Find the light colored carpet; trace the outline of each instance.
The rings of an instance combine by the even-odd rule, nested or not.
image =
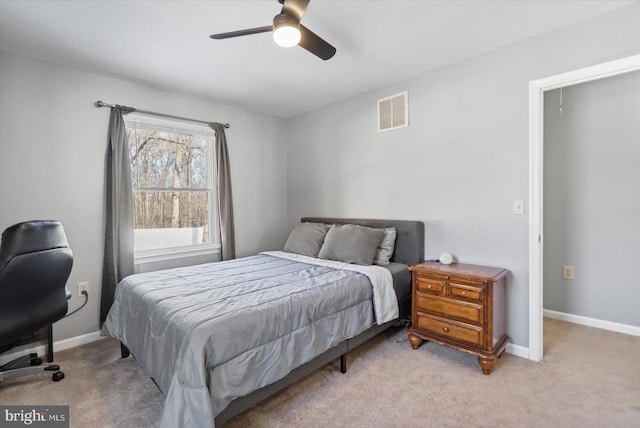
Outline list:
[[[426,343],[417,351],[412,350],[403,329],[391,329],[350,353],[348,373],[340,374],[337,362],[327,365],[313,374],[230,421],[229,427],[475,427],[640,427],[640,338],[545,318],[545,359],[539,364],[504,353],[491,376],[483,376],[474,356],[432,343]],[[62,366],[67,378],[58,383],[51,382],[45,374],[10,380],[0,384],[0,404],[46,405],[69,404],[71,427],[152,427],[157,425],[164,399],[153,383],[132,359],[120,359],[118,342],[109,339],[56,353],[56,362]]]

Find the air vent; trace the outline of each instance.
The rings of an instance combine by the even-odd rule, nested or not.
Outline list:
[[[378,100],[378,132],[391,130],[408,126],[408,91]]]

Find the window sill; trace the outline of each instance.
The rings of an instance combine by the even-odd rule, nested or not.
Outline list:
[[[221,256],[221,249],[219,246],[209,245],[203,245],[195,247],[182,247],[168,248],[160,250],[149,250],[136,252],[134,256],[134,265],[140,265],[148,263],[153,263],[200,256],[213,255]]]

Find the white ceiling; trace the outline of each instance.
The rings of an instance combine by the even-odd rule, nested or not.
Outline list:
[[[337,55],[328,61],[321,60],[300,47],[282,48],[274,44],[270,32],[224,40],[211,40],[209,34],[269,25],[282,6],[276,0],[232,1],[27,1],[0,0],[0,50],[84,70],[184,91],[253,110],[284,117],[288,117],[485,52],[634,3],[630,1],[376,1],[312,0],[301,22],[337,48]]]

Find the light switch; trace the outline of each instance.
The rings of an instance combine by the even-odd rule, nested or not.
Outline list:
[[[562,266],[562,273],[563,279],[572,280],[574,279],[574,266],[569,266],[566,265]]]
[[[523,200],[514,200],[513,203],[513,214],[516,215],[523,215],[525,212],[525,201]]]

